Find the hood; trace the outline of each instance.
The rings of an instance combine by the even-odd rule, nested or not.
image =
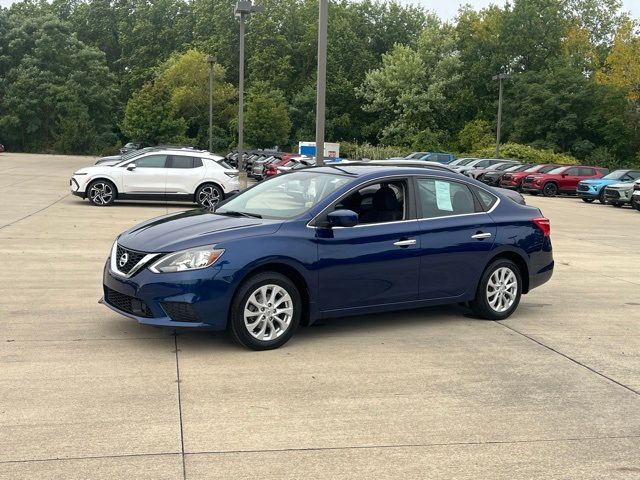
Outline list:
[[[116,160],[102,161],[101,162],[96,164],[96,165],[101,166],[113,166],[121,162],[120,158]]]
[[[108,156],[102,157],[97,160],[96,164],[101,164],[105,162],[118,161],[120,161],[122,157],[120,156],[122,155],[115,155],[111,156]]]
[[[588,185],[610,185],[618,182],[618,180],[608,179],[588,179],[584,180],[581,180],[580,183]]]
[[[257,236],[271,234],[278,230],[283,221],[240,217],[233,217],[215,214],[205,209],[197,209],[155,218],[139,224],[123,233],[118,239],[118,243],[127,248],[143,252],[171,252],[193,247],[220,243],[233,240],[239,237]]]
[[[629,190],[633,189],[634,186],[634,182],[630,181],[629,182],[625,182],[611,183],[607,184],[607,187],[612,189],[625,190]]]

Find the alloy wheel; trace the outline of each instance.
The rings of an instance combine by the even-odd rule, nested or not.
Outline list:
[[[288,291],[279,285],[269,284],[258,288],[249,296],[244,309],[244,323],[247,330],[251,336],[260,341],[268,341],[276,339],[286,332],[290,325],[293,317],[293,301]]]
[[[101,182],[97,182],[91,186],[89,196],[92,202],[99,205],[107,205],[112,201],[113,197],[113,189],[109,184]]]
[[[495,312],[502,313],[510,309],[514,303],[516,299],[518,291],[518,282],[515,274],[509,267],[500,267],[493,272],[488,281],[486,291],[487,301],[489,305]]]
[[[205,186],[199,191],[198,198],[198,203],[204,207],[208,208],[212,208],[216,206],[220,202],[221,198],[220,192],[216,187],[212,186]]]

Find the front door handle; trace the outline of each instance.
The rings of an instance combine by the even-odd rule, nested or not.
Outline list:
[[[415,239],[404,239],[406,240],[401,240],[393,243],[394,246],[402,247],[406,247],[416,245],[416,243],[417,243]]]
[[[479,240],[489,238],[493,235],[492,234],[487,232],[488,233],[484,233],[480,232],[470,237],[473,239],[477,239]]]

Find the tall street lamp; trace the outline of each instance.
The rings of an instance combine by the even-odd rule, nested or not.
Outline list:
[[[320,165],[324,165],[325,122],[326,94],[326,83],[328,20],[328,0],[319,0],[319,7],[318,49],[317,72],[317,89],[316,122],[316,164]]]
[[[500,146],[501,134],[502,112],[503,90],[503,80],[508,80],[511,75],[502,73],[494,76],[493,75],[492,79],[499,82],[499,91],[498,114],[497,122],[496,145],[496,158],[500,158]]]
[[[213,153],[213,93],[214,71],[214,65],[217,60],[215,56],[208,55],[207,62],[209,66],[209,151]]]
[[[244,166],[243,150],[244,148],[244,73],[245,41],[245,23],[246,17],[255,12],[264,12],[264,5],[253,5],[251,0],[245,1],[237,1],[234,11],[235,16],[239,17],[240,23],[240,39],[239,62],[239,102],[238,125],[238,166],[241,171]]]

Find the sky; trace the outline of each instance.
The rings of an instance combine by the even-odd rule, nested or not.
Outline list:
[[[504,0],[467,0],[463,1],[441,0],[399,0],[403,3],[410,4],[419,4],[424,6],[428,9],[437,13],[439,17],[445,20],[449,20],[454,18],[460,5],[469,4],[477,10],[487,6],[492,3],[500,5],[505,4]],[[630,12],[633,17],[640,18],[640,0],[623,0],[623,10]]]
[[[492,3],[503,4],[503,0],[425,0],[399,0],[403,3],[412,4],[420,4],[433,11],[441,18],[448,21],[454,17],[459,7],[464,4],[470,4],[476,9],[484,7]],[[624,9],[632,14],[633,17],[640,18],[640,0],[623,0]],[[0,5],[7,6],[14,2],[14,0],[0,0]]]

